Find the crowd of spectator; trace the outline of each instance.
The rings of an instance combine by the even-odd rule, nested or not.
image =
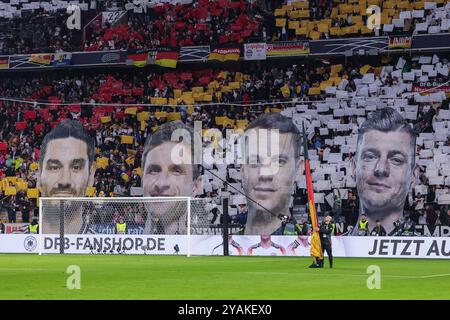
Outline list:
[[[117,7],[116,10],[128,10],[126,15],[119,21],[111,21],[99,19],[92,20],[95,15],[107,9],[99,3],[92,9],[82,10],[82,25],[91,24],[84,34],[81,30],[69,30],[66,25],[68,15],[65,9],[49,11],[42,8],[33,10],[23,10],[20,16],[11,18],[0,17],[0,55],[71,51],[122,50],[148,48],[160,46],[176,48],[184,46],[203,45],[225,45],[231,43],[266,41],[321,39],[395,34],[411,35],[415,34],[448,32],[450,25],[450,5],[441,1],[433,6],[421,8],[422,13],[412,15],[408,8],[400,9],[389,1],[381,3],[381,26],[372,30],[366,27],[367,15],[341,6],[356,6],[355,2],[323,0],[309,0],[303,5],[306,16],[298,18],[289,13],[295,1],[281,1],[257,0],[253,1],[209,0],[195,0],[191,3],[174,5],[167,2],[160,6],[152,7],[139,6],[140,10],[136,11],[132,1],[122,3],[123,7]],[[400,17],[400,11],[407,11],[411,14]],[[285,19],[284,24],[278,25],[276,21]],[[417,3],[413,2],[409,5],[415,9]],[[394,19],[403,21],[399,24],[393,23]],[[277,10],[284,10],[280,14]]]
[[[363,2],[348,0],[339,1],[323,0],[308,0],[308,5],[296,6],[297,1],[287,0],[280,4],[274,11],[274,20],[281,24],[276,25],[275,31],[272,35],[272,40],[312,40],[347,37],[399,35],[409,35],[448,32],[450,28],[450,5],[442,1],[426,3],[413,1],[404,1],[397,3],[393,1]],[[380,19],[375,28],[368,28],[368,21],[371,14],[379,14]],[[379,7],[379,11],[366,11],[369,6],[374,4]],[[300,11],[304,13],[299,16],[295,13]],[[375,20],[371,19],[373,24]]]
[[[229,1],[225,0],[219,1],[197,0],[190,4],[181,4],[173,5],[165,2],[163,6],[151,8],[140,14],[128,14],[125,21],[113,27],[108,23],[97,28],[85,42],[84,49],[88,51],[122,49],[133,49],[150,48],[159,46],[176,48],[185,46],[204,45],[217,45],[243,42],[253,38],[261,37],[266,19],[265,14],[256,3],[250,3],[246,1]]]
[[[69,52],[78,50],[82,41],[82,32],[79,30],[69,30],[66,26],[66,22],[68,15],[63,11],[58,11],[54,13],[47,13],[42,10],[37,10],[33,13],[12,19],[4,19],[0,18],[0,55],[28,54],[33,53],[46,53]]]
[[[31,77],[11,74],[6,81],[0,82],[2,97],[24,98],[42,102],[51,101],[55,103],[101,103],[136,104],[147,103],[153,98],[177,99],[178,103],[182,102],[176,91],[188,92],[197,87],[202,87],[204,92],[212,94],[211,103],[234,103],[245,104],[270,100],[282,100],[297,98],[313,101],[320,101],[329,96],[323,89],[311,95],[310,88],[316,88],[323,83],[330,81],[332,76],[347,80],[346,91],[357,92],[356,80],[363,78],[362,60],[349,61],[338,73],[332,74],[330,61],[325,59],[309,60],[302,60],[295,64],[277,64],[273,63],[262,66],[255,62],[242,67],[232,67],[225,70],[221,68],[209,68],[193,71],[188,69],[169,72],[134,70],[121,70],[116,72],[90,71],[39,73]],[[383,63],[379,58],[371,62],[378,82],[390,87],[396,87],[401,79],[389,74],[381,75]],[[403,70],[420,69],[419,62],[408,58]],[[435,80],[439,83],[444,83],[447,77],[437,73]],[[369,92],[369,97],[377,97],[382,91]],[[388,59],[388,63],[394,63],[393,59]]]
[[[90,72],[73,73],[57,72],[49,74],[38,74],[33,78],[13,75],[6,81],[0,83],[2,97],[29,98],[38,101],[47,101],[50,96],[60,102],[70,103],[74,102],[95,102],[132,104],[133,103],[146,103],[153,97],[176,98],[176,90],[189,91],[196,87],[204,87],[205,91],[210,88],[216,87],[212,99],[212,103],[247,103],[266,100],[296,98],[307,98],[308,91],[311,86],[326,80],[329,74],[323,71],[321,75],[315,72],[317,68],[323,68],[327,64],[312,61],[286,67],[267,66],[261,69],[256,63],[245,72],[215,69],[206,69],[198,71],[152,72],[132,70],[108,73],[102,72]],[[352,70],[358,70],[357,65],[354,69],[350,67],[342,72],[351,80],[358,75]],[[228,90],[222,89],[237,81],[242,84],[237,88]],[[324,95],[318,95],[310,98],[320,100]],[[351,82],[349,88],[355,87]]]

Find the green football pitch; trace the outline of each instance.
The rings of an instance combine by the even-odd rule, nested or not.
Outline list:
[[[203,257],[132,255],[42,255],[0,254],[0,299],[245,299],[442,299],[450,299],[450,260],[376,259],[336,258],[335,268],[329,270],[327,260],[324,269],[308,269],[311,258],[283,257]],[[81,289],[69,290],[66,285],[67,279],[72,275],[67,273],[67,268],[72,265],[79,266]],[[369,275],[366,268],[374,264],[380,268],[380,289],[368,289],[367,284]]]

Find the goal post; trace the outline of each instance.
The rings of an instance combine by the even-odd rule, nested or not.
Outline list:
[[[190,198],[188,198],[187,213],[187,257],[190,257],[191,255],[191,202]]]
[[[44,198],[39,198],[39,222],[38,251],[39,255],[46,253],[89,253],[114,254],[119,253],[142,254],[185,254],[191,257],[192,235],[206,233],[213,227],[210,222],[211,199],[207,198],[175,197],[136,197],[98,198],[87,197],[77,198]]]
[[[39,198],[38,207],[39,205],[38,227],[39,225],[38,244],[38,254],[41,255],[42,255],[43,243],[42,222],[42,215],[43,217],[42,210],[42,203],[41,199],[43,198]]]

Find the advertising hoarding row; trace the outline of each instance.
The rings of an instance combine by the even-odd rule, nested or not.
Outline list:
[[[339,257],[410,258],[450,259],[450,239],[445,237],[434,238],[430,237],[332,237],[333,255]],[[187,236],[183,235],[69,235],[64,238],[65,252],[69,254],[150,254],[167,255],[178,254],[183,255],[187,254]],[[235,235],[229,238],[229,249],[230,255],[264,256],[291,256],[308,257],[310,253],[310,238],[306,236],[247,236]],[[0,253],[32,253],[37,254],[39,250],[39,235],[10,234],[2,235],[0,243]],[[208,236],[192,235],[191,240],[191,255],[223,255],[223,238],[219,235]],[[43,253],[59,253],[60,244],[59,235],[44,235],[43,240]]]

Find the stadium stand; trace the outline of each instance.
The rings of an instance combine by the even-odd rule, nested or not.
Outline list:
[[[414,91],[427,90],[416,85],[422,80],[434,81],[444,86],[448,85],[448,59],[442,56],[415,56],[385,57],[371,64],[363,64],[360,59],[351,61],[344,66],[324,59],[313,59],[294,65],[243,66],[234,70],[206,69],[195,71],[180,70],[162,73],[154,70],[137,70],[116,72],[78,71],[60,71],[45,75],[38,73],[32,77],[14,74],[0,84],[2,96],[22,100],[1,102],[0,133],[0,173],[3,195],[17,192],[16,203],[22,204],[22,212],[35,210],[36,178],[38,147],[44,135],[59,121],[66,118],[77,119],[85,123],[97,141],[97,169],[94,188],[88,191],[88,196],[140,195],[141,157],[146,136],[164,122],[179,119],[191,124],[197,120],[203,120],[203,128],[218,128],[225,135],[226,128],[244,128],[262,112],[281,112],[290,117],[299,125],[303,119],[311,124],[310,158],[317,163],[313,168],[313,179],[320,213],[332,212],[334,199],[330,189],[340,189],[343,201],[343,215],[349,223],[354,222],[357,207],[355,183],[348,174],[355,147],[357,127],[369,112],[380,106],[392,106],[413,123],[418,136],[417,158],[421,169],[420,181],[406,210],[416,217],[440,214],[443,220],[428,219],[447,223],[445,206],[438,206],[449,197],[450,174],[445,162],[450,150],[449,126],[450,114],[448,100],[442,90],[423,96]],[[204,172],[204,196],[219,197],[228,187],[208,172]],[[216,173],[223,172],[235,186],[239,186],[239,167],[215,166]],[[296,204],[305,206],[304,176],[298,176]],[[231,199],[233,206],[239,205],[242,197],[236,194]],[[334,168],[334,172],[324,172],[325,166]],[[138,106],[150,102],[156,106]],[[205,137],[205,144],[215,143]]]
[[[66,10],[69,2],[59,1],[53,6],[51,2],[45,1],[11,1],[7,2],[3,1],[0,5],[0,54],[9,55],[18,54],[79,51],[82,46],[82,34],[81,30],[69,30],[66,25],[67,15]],[[97,12],[102,9],[101,2],[95,9],[91,9],[88,4],[81,1],[79,5],[82,11],[82,22],[86,23],[91,19],[96,16]]]
[[[195,0],[190,3],[173,5],[167,2],[159,6],[137,7],[130,1],[121,8],[128,11],[121,21],[111,21],[107,19],[96,19],[92,21],[92,31],[83,33],[76,30],[69,30],[63,20],[68,2],[58,1],[56,6],[46,1],[0,3],[0,54],[19,54],[43,52],[71,51],[122,50],[156,46],[175,47],[198,45],[223,45],[242,42],[320,39],[382,35],[406,35],[448,33],[450,26],[450,4],[442,0],[432,2],[416,1],[381,1],[377,0],[363,1],[350,0],[342,1],[321,0],[299,1],[219,1]],[[93,8],[86,1],[79,1],[83,22],[89,22],[102,10],[102,0]],[[371,30],[366,25],[369,14],[366,10],[369,5],[376,5],[380,7],[380,29]]]
[[[298,40],[309,39],[314,40],[334,38],[381,35],[410,35],[415,34],[448,32],[450,26],[449,21],[450,5],[443,0],[433,2],[415,1],[381,1],[377,0],[365,1],[350,0],[342,1],[319,0],[307,1],[289,1],[285,2],[274,11],[275,25],[275,30],[272,40]],[[369,29],[366,24],[368,18],[373,12],[367,12],[367,8],[372,5],[378,6],[380,10],[380,29]]]
[[[242,42],[261,34],[264,18],[258,7],[244,1],[236,2],[199,0],[189,4],[180,4],[174,5],[167,3],[161,6],[150,8],[142,14],[129,14],[127,20],[115,27],[107,26],[95,33],[92,38],[86,40],[85,50],[92,51],[106,49],[139,49],[145,47],[163,46],[172,48],[197,45],[222,44],[233,42]]]
[[[394,107],[412,124],[417,134],[417,157],[420,168],[420,182],[415,188],[405,209],[419,223],[450,225],[447,205],[450,201],[450,175],[448,159],[450,153],[449,56],[445,53],[426,55],[408,53],[394,56],[335,58],[313,57],[285,61],[245,62],[226,65],[208,64],[183,65],[174,70],[151,68],[105,68],[53,70],[49,72],[9,73],[0,79],[0,148],[0,192],[3,197],[12,196],[10,202],[2,202],[6,221],[27,221],[37,214],[36,200],[39,196],[36,186],[37,161],[41,142],[45,134],[60,121],[68,118],[81,120],[97,140],[96,158],[97,168],[94,187],[88,190],[87,196],[139,196],[141,192],[141,157],[146,136],[164,122],[180,119],[190,124],[201,119],[203,129],[218,128],[225,137],[225,129],[243,129],[260,114],[267,112],[279,112],[293,119],[299,127],[304,120],[308,123],[314,186],[319,213],[334,212],[336,198],[342,198],[342,214],[349,224],[354,224],[358,210],[357,192],[349,171],[354,152],[357,127],[372,110],[386,106]],[[278,1],[262,0],[258,1],[196,0],[174,5],[168,3],[153,7],[137,7],[133,1],[113,1],[126,13],[118,19],[102,19],[101,12],[107,9],[108,1],[79,1],[85,30],[68,30],[65,24],[67,1],[12,1],[0,3],[0,55],[74,51],[136,50],[161,46],[174,48],[197,45],[225,46],[232,43],[310,40],[337,38],[447,33],[450,26],[450,5],[442,0],[432,2],[416,1],[342,0]],[[233,223],[238,224],[244,217],[235,215],[243,199],[208,172],[204,172],[204,197],[213,197],[220,205],[222,192],[231,192]],[[366,28],[368,5],[378,5],[381,9],[381,30]],[[240,187],[238,166],[217,166],[212,169],[226,177],[234,185]],[[304,211],[306,200],[304,175],[297,176],[296,206]],[[205,136],[205,145],[224,143]]]

